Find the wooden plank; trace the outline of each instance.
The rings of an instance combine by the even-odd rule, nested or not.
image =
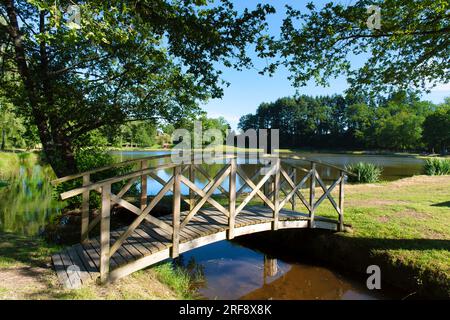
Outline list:
[[[141,229],[145,232],[151,237],[156,240],[155,241],[151,243],[160,249],[159,250],[167,248],[171,246],[172,244],[171,240],[171,236],[166,235],[163,230],[158,228],[152,228],[147,225],[143,224],[145,225],[141,225]]]
[[[172,154],[164,154],[166,155],[161,155],[153,156],[137,159],[133,159],[117,163],[87,171],[78,174],[66,176],[61,178],[56,179],[51,181],[52,185],[56,185],[61,183],[79,178],[80,178],[87,174],[91,174],[107,170],[116,167],[125,166],[131,164],[137,163],[143,160],[154,160],[164,158],[170,158]]]
[[[100,277],[102,283],[106,282],[108,277],[110,266],[110,222],[111,188],[111,184],[107,184],[102,187],[102,201],[100,229],[100,267]]]
[[[128,239],[125,239],[118,248],[117,252],[118,252],[121,257],[125,260],[124,263],[128,263],[130,261],[136,260],[140,254],[128,241]],[[112,231],[111,234],[111,239],[116,241],[117,242],[119,238],[123,235],[117,231]],[[122,266],[123,263],[118,264]]]
[[[228,239],[233,239],[234,237],[235,214],[236,206],[236,176],[237,166],[236,159],[231,159],[231,168],[229,178],[229,220],[228,231],[227,235]]]
[[[97,238],[93,238],[90,240],[90,244],[94,251],[92,253],[94,257],[97,256],[98,269],[100,272],[100,250],[101,246],[98,238],[96,237]],[[125,262],[125,261],[119,254],[115,254],[110,260],[110,264],[112,268],[113,268],[120,264]]]
[[[309,208],[310,228],[314,227],[314,223],[315,207],[314,203],[315,199],[315,191],[316,171],[316,166],[315,162],[312,162],[311,165],[310,185],[310,191],[309,204],[310,208]]]
[[[140,228],[138,228],[134,231],[139,235],[139,238],[136,239],[141,242],[141,245],[147,249],[150,253],[148,254],[152,254],[159,251],[158,247],[157,247],[152,243],[156,240],[151,237],[145,231]]]
[[[341,179],[340,178],[339,198],[339,212],[340,210],[339,217],[339,226],[338,231],[344,231],[344,202],[345,194],[344,196],[345,177],[345,173],[342,171],[340,171],[340,175]]]
[[[96,182],[84,187],[76,188],[60,194],[60,198],[63,200],[79,195],[86,191],[95,190],[109,184],[113,184],[121,181],[139,177],[143,175],[148,173],[165,169],[175,168],[176,164],[165,164],[157,166],[148,168],[149,169],[135,171],[131,173],[120,176],[115,177]]]
[[[272,229],[277,231],[278,227],[278,221],[280,206],[280,176],[281,164],[280,159],[276,159],[276,167],[274,183],[274,191],[275,189],[274,198],[273,218]]]
[[[92,245],[93,239],[91,239],[90,242],[81,245],[85,253],[90,257],[92,262],[94,263],[95,267],[99,273],[100,267],[100,256],[99,254]]]
[[[82,243],[88,240],[89,230],[89,205],[90,191],[85,191],[82,195],[81,216],[81,241]],[[83,176],[83,186],[86,186],[90,184],[90,176],[91,175],[87,174]]]
[[[73,247],[75,251],[78,255],[81,260],[82,260],[87,272],[91,275],[91,279],[95,280],[98,275],[99,271],[100,270],[96,267],[94,262],[84,249],[80,244],[77,244],[73,246]]]
[[[334,189],[340,182],[341,178],[340,177],[335,181],[334,181],[332,185],[327,189],[326,186],[320,178],[317,172],[316,173],[316,177],[318,182],[322,189],[323,189],[324,193],[315,204],[316,209],[326,197],[327,197],[339,215],[340,213],[339,209],[331,194],[331,193]]]
[[[189,221],[198,211],[204,205],[208,198],[212,195],[215,190],[224,180],[229,173],[230,169],[230,166],[225,166],[224,168],[225,170],[222,169],[220,175],[216,176],[213,183],[206,193],[205,197],[203,197],[189,213],[186,217],[181,224],[181,228],[184,228]]]
[[[147,190],[147,181],[148,179],[146,174],[145,174],[141,176],[141,185],[140,204],[141,210],[145,210],[144,209],[147,205],[147,197],[148,199]],[[141,170],[145,170],[148,166],[148,161],[146,160],[142,160],[140,163],[140,168]]]
[[[139,259],[128,264],[122,267],[116,269],[112,271],[109,277],[108,281],[114,281],[130,274],[134,272],[142,269],[158,262],[166,259],[170,257],[170,253],[169,249],[166,249],[146,257]]]
[[[235,214],[238,215],[241,211],[255,195],[266,181],[269,179],[271,175],[274,171],[275,170],[275,166],[272,166],[268,173],[262,178],[251,192],[247,196],[241,203],[236,210]]]
[[[68,251],[68,249],[66,249],[61,252],[61,257],[70,283],[70,287],[68,288],[75,289],[79,288],[82,284],[81,279],[81,266],[78,265],[74,262],[72,260]]]
[[[61,258],[60,253],[55,253],[57,254],[52,255],[52,260],[54,268],[57,274],[57,276],[61,284],[66,287],[70,287],[72,285],[71,284],[67,275],[66,270],[63,263]]]
[[[186,177],[182,176],[180,178],[181,182],[185,184],[189,189],[189,190],[194,191],[201,197],[206,197],[206,192],[199,188],[188,179]],[[229,215],[228,211],[219,203],[211,197],[207,197],[206,199],[208,199],[206,201],[212,205],[217,209],[227,216]]]
[[[173,196],[173,206],[172,204],[173,212],[173,221],[172,226],[173,230],[172,235],[172,240],[171,257],[174,258],[178,257],[179,253],[180,233],[180,225],[181,193],[180,186],[181,182],[180,178],[181,178],[181,167],[175,167],[173,172],[174,172]]]
[[[208,244],[226,239],[227,235],[226,231],[222,231],[217,233],[199,238],[193,239],[193,240],[186,243],[180,244],[180,252],[185,252]]]
[[[250,180],[245,173],[240,167],[237,167],[237,173],[246,183],[249,187],[253,189],[252,191],[253,193],[254,190],[261,200],[271,208],[273,209],[274,205],[272,201],[268,198],[266,196],[263,192],[260,191],[261,186],[262,188],[262,183],[257,189],[257,185],[254,184],[253,181]]]
[[[80,269],[79,274],[81,281],[83,284],[91,280],[92,279],[88,271],[86,270],[87,268],[81,260],[76,252],[75,248],[72,247],[67,249],[67,251],[74,265],[78,267]]]

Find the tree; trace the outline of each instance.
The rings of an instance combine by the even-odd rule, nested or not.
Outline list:
[[[438,151],[442,153],[446,153],[447,149],[450,145],[450,99],[448,98],[446,103],[441,105],[436,111],[427,116],[423,124],[423,138],[424,142],[429,148],[433,152]]]
[[[241,13],[235,11],[231,2],[224,0],[214,4],[206,0],[171,1],[167,0],[144,0],[131,2],[94,0],[78,3],[81,13],[81,28],[72,28],[67,25],[68,16],[61,13],[59,6],[66,6],[70,2],[63,1],[58,3],[53,0],[2,0],[0,6],[0,47],[5,48],[2,52],[1,74],[9,72],[19,76],[11,79],[0,78],[9,98],[28,116],[37,127],[46,157],[59,177],[77,171],[74,153],[77,141],[91,131],[106,126],[117,126],[131,120],[150,120],[165,119],[173,123],[187,117],[193,117],[199,110],[197,101],[222,96],[222,90],[219,71],[214,68],[217,62],[239,69],[251,66],[251,62],[246,53],[247,44],[256,42],[266,27],[265,16],[274,11],[270,5],[259,5],[253,10],[246,10]]]
[[[303,86],[311,79],[322,85],[327,85],[329,79],[342,74],[346,75],[353,92],[367,91],[372,93],[389,92],[401,89],[414,88],[426,89],[440,82],[446,83],[450,81],[450,59],[450,14],[448,0],[424,0],[416,1],[394,0],[358,0],[354,5],[348,6],[330,2],[318,10],[311,2],[307,6],[308,12],[303,13],[291,7],[287,6],[287,15],[282,26],[281,40],[268,39],[268,44],[273,50],[270,54],[278,53],[285,59],[280,62],[292,72],[291,79],[296,86]],[[381,7],[381,29],[370,30],[366,24],[370,15],[366,10],[371,4]],[[362,66],[352,66],[350,59],[352,55],[360,55],[367,59]],[[267,69],[273,71],[274,64]]]

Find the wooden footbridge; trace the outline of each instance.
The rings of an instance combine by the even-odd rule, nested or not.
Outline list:
[[[52,256],[53,264],[59,279],[64,286],[72,288],[99,278],[102,283],[113,281],[163,260],[176,257],[181,253],[214,242],[252,233],[289,228],[320,228],[339,231],[344,229],[344,185],[347,172],[331,165],[295,156],[282,156],[264,155],[258,157],[266,164],[251,166],[257,170],[253,175],[247,175],[240,158],[234,155],[224,155],[220,157],[221,169],[212,177],[193,157],[179,164],[170,162],[171,154],[126,161],[110,166],[58,179],[52,183],[57,184],[79,179],[80,186],[60,194],[63,200],[78,196],[82,196],[81,225],[81,242]],[[135,214],[135,218],[129,225],[111,230],[111,210],[113,206],[124,208]],[[134,166],[139,167],[128,173],[99,181],[92,181],[95,176],[114,167]],[[154,215],[158,204],[168,192],[172,193],[172,213],[164,216]],[[315,215],[317,207],[328,199],[338,216],[336,220]],[[92,191],[101,194],[101,211],[94,217],[89,209],[89,202]],[[318,174],[318,165],[337,173],[328,187]],[[160,184],[162,189],[153,196],[147,196],[147,187],[150,183]],[[133,203],[126,195],[133,186],[138,186],[139,199]],[[202,188],[196,185],[196,177],[199,173],[209,182]],[[171,178],[165,181],[157,174],[159,170],[171,171]],[[94,227],[100,223],[100,236],[89,237]],[[338,201],[333,198],[332,191],[338,186]],[[295,211],[297,201],[304,208],[304,212]],[[189,190],[188,194],[182,194],[181,189],[184,184]],[[182,210],[182,201],[186,202],[188,210]],[[316,189],[320,191],[321,195],[316,197]],[[241,183],[237,190],[237,177]],[[255,205],[257,198],[263,201]],[[148,165],[156,161],[158,165]]]

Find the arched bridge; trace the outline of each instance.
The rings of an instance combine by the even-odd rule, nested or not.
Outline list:
[[[102,283],[115,280],[163,260],[176,257],[181,253],[213,242],[262,231],[290,228],[318,228],[341,231],[344,227],[344,188],[347,172],[342,168],[292,155],[286,156],[258,155],[265,164],[248,165],[246,161],[234,155],[221,155],[219,163],[214,165],[216,174],[212,174],[208,166],[196,164],[198,159],[192,158],[180,164],[170,162],[171,154],[126,161],[106,167],[54,180],[55,184],[79,181],[79,186],[60,194],[63,200],[78,196],[82,198],[81,223],[81,242],[52,256],[52,260],[59,279],[67,287],[73,287],[100,278]],[[135,214],[132,223],[115,229],[111,227],[111,208],[123,208]],[[128,173],[97,181],[92,180],[113,168],[129,168]],[[91,193],[99,193],[101,197],[101,208],[96,216],[89,208]],[[158,215],[159,203],[170,198],[170,214]],[[327,199],[330,203],[327,218],[315,214],[318,208]],[[150,197],[147,190],[155,184],[160,185],[161,189]],[[88,237],[99,223],[100,235]],[[138,193],[139,200],[128,195],[131,189]],[[320,172],[327,175],[329,186],[321,179]],[[330,219],[331,210],[337,214],[337,219]],[[197,182],[200,175],[205,183]],[[158,175],[161,170],[165,172],[164,176]]]

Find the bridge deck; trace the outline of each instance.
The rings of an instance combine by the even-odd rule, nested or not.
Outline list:
[[[144,221],[128,238],[124,244],[111,258],[111,267],[110,280],[114,280],[158,262],[169,258],[172,245],[172,236],[162,229]],[[99,277],[100,259],[100,249],[99,236],[91,239],[88,243],[74,245],[52,256],[53,263],[60,282],[67,288],[77,287],[81,284],[85,284],[95,280]],[[180,242],[179,249],[180,253],[211,243],[222,240],[227,239],[228,218],[215,209],[202,209],[180,232]],[[248,207],[236,216],[234,234],[238,236],[272,229],[273,213],[269,207]],[[308,215],[288,210],[282,209],[279,214],[278,228],[307,228],[309,219]],[[336,221],[315,216],[314,227],[333,230],[337,229]],[[120,229],[111,232],[111,242],[116,241],[124,230]],[[172,224],[172,215],[159,218],[168,224]],[[183,212],[181,216],[182,221],[188,212]]]

